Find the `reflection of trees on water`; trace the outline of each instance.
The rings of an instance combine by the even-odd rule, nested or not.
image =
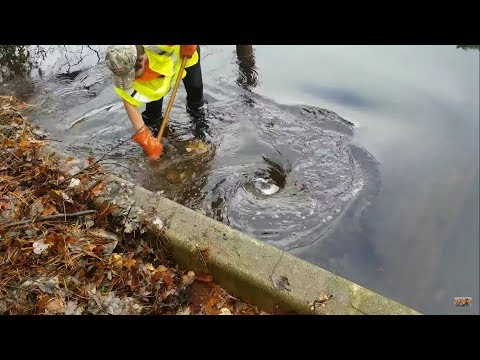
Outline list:
[[[257,86],[259,82],[258,79],[258,73],[257,68],[255,62],[255,58],[253,50],[252,45],[236,45],[237,54],[239,70],[238,73],[238,77],[236,83],[240,86],[248,90]]]
[[[69,74],[74,67],[81,64],[85,59],[86,56],[90,56],[93,52],[97,59],[97,63],[101,61],[100,49],[95,49],[90,45],[79,45],[80,49],[72,49],[72,47],[68,47],[64,45],[60,46],[57,46],[59,52],[62,56],[65,61],[61,66],[67,68],[64,74]]]
[[[54,66],[60,74],[67,75],[77,70],[88,57],[92,57],[97,64],[102,58],[101,47],[96,45],[45,45],[0,45],[0,82],[3,82],[16,79],[26,79],[33,76],[33,70],[37,70],[38,75],[41,79],[45,74],[44,67],[48,61],[54,61]]]
[[[457,45],[457,49],[458,48],[465,50],[480,50],[480,45]]]
[[[0,82],[10,80],[16,77],[25,77],[31,72],[33,68],[38,67],[41,62],[46,58],[46,51],[39,46],[17,45],[0,45]]]

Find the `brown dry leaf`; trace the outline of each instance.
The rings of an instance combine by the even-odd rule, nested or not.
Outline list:
[[[152,275],[151,280],[153,282],[155,282],[161,279],[163,279],[163,272],[159,271],[157,271]]]
[[[202,259],[205,263],[208,263],[209,261],[210,256],[210,252],[208,248],[203,248],[205,249],[201,249],[200,251]]]
[[[159,265],[161,266],[158,266],[156,270],[160,272],[163,272],[168,271],[168,268],[163,265]]]
[[[165,283],[168,287],[172,285],[174,280],[172,275],[168,272],[162,272],[163,278],[163,279]]]
[[[46,241],[44,241],[48,244],[59,244],[64,242],[64,237],[56,233],[49,233],[46,237]]]
[[[120,240],[117,234],[110,232],[107,231],[103,229],[99,229],[97,228],[95,229],[91,229],[90,228],[89,233],[104,240],[111,241],[120,241]]]
[[[38,197],[42,197],[48,193],[50,191],[47,188],[41,185],[37,185],[35,188],[34,193],[34,195]],[[45,202],[49,201],[53,201],[52,200],[49,196],[45,197]]]
[[[169,271],[168,272],[168,268],[166,271],[158,270],[153,273],[151,279],[153,282],[161,280],[168,286],[171,286],[169,285],[173,284],[173,277]]]
[[[47,144],[50,142],[46,141],[32,139],[29,139],[29,143],[31,148],[33,144],[36,147],[42,146]]]
[[[42,198],[37,198],[33,203],[30,208],[30,216],[33,217],[34,217],[40,214],[44,211],[44,207],[43,205]]]
[[[65,242],[68,244],[73,244],[77,242],[78,241],[75,237],[71,236],[67,236],[65,239]]]
[[[323,303],[324,302],[328,301],[329,299],[329,295],[328,297],[325,293],[321,293],[319,297],[319,302]]]
[[[8,205],[10,205],[8,200],[0,199],[0,211],[9,210],[11,210],[10,206]]]
[[[59,190],[51,190],[49,193],[50,196],[54,199],[58,201],[65,201],[72,204],[74,203],[72,199],[66,194],[63,191]]]
[[[133,267],[135,264],[136,266],[136,260],[134,259],[128,259],[123,265],[127,268],[129,269]]]
[[[31,147],[29,139],[27,138],[25,134],[24,133],[21,137],[20,141],[18,145],[21,148],[29,148]]]
[[[43,216],[48,216],[54,214],[56,212],[56,208],[48,203],[46,204],[44,204],[42,213],[40,214]]]
[[[50,300],[50,296],[46,294],[40,294],[39,296],[38,294],[37,308],[37,312],[41,314],[44,313],[45,310]]]
[[[314,301],[313,306],[313,308],[316,304],[320,304],[321,307],[325,307],[326,303],[334,296],[332,295],[328,295],[322,292],[319,297],[319,300]]]
[[[196,274],[195,276],[195,280],[202,282],[208,283],[213,281],[213,276],[211,275]]]
[[[138,282],[136,278],[133,275],[130,280],[127,283],[134,292],[136,290],[138,286]]]
[[[118,208],[118,206],[109,204],[107,201],[106,201],[99,205],[98,209],[98,213],[97,217],[104,217],[113,214]]]
[[[107,184],[103,181],[95,185],[91,191],[90,199],[91,197],[92,201],[102,190],[105,186]]]
[[[10,148],[14,146],[15,144],[16,143],[8,138],[4,138],[4,140],[2,142],[2,147],[6,148]]]
[[[211,296],[205,305],[205,310],[206,314],[210,315],[214,315],[219,314],[219,311],[216,306],[219,302],[220,300],[219,298],[215,296]]]
[[[49,301],[45,307],[46,312],[49,314],[64,314],[65,312],[65,305],[63,301],[59,298],[55,298],[50,301]]]

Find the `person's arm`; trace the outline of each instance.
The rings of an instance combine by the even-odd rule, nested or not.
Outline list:
[[[132,138],[135,142],[139,144],[144,150],[145,154],[154,159],[158,159],[161,154],[163,150],[163,146],[161,144],[152,134],[150,130],[146,127],[141,114],[138,108],[130,103],[124,99],[124,106],[127,113],[134,129],[135,133]]]
[[[138,108],[139,107],[134,106],[124,99],[123,101],[125,109],[128,115],[134,129],[136,133],[137,132],[142,129],[145,125],[141,114]]]

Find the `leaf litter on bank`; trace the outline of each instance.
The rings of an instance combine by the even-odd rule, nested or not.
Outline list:
[[[0,181],[0,314],[56,314],[75,315],[90,314],[107,315],[154,314],[267,314],[257,308],[232,296],[215,284],[212,276],[179,269],[165,254],[163,249],[153,249],[138,230],[142,227],[141,210],[133,211],[120,234],[112,232],[112,215],[116,209],[115,205],[105,203],[95,214],[57,218],[40,222],[36,220],[46,216],[75,213],[93,208],[92,202],[104,189],[103,171],[92,157],[82,162],[73,158],[61,160],[49,155],[40,155],[40,148],[49,142],[40,139],[37,130],[20,113],[27,105],[13,97],[0,96]],[[160,231],[165,224],[158,218],[154,223]],[[77,173],[90,165],[87,171]],[[18,222],[23,224],[6,226]]]

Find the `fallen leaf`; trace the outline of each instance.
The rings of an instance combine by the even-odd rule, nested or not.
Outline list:
[[[93,220],[89,219],[85,221],[85,225],[88,230],[90,228],[95,224]]]
[[[9,200],[7,199],[8,200],[2,199],[0,199],[0,211],[8,210],[12,210],[11,209],[9,206]]]
[[[193,271],[189,271],[188,274],[182,276],[182,284],[185,285],[190,285],[194,282],[195,278],[195,273]]]
[[[72,178],[68,187],[70,188],[74,188],[78,186],[80,184],[80,180],[75,178]]]
[[[176,290],[173,288],[174,289],[167,290],[162,296],[162,300],[164,300],[171,295],[175,294]]]
[[[65,311],[65,315],[81,315],[83,311],[83,309],[80,305],[79,307],[77,301],[70,301],[66,304]]]
[[[39,255],[43,253],[43,251],[49,248],[50,244],[45,244],[45,239],[41,239],[34,242],[33,243],[33,249],[34,253]]]
[[[41,198],[39,198],[33,203],[30,209],[30,216],[33,217],[34,217],[40,214],[44,211],[43,203]]]
[[[168,272],[163,272],[163,279],[168,288],[169,287],[173,284],[173,282],[174,280],[172,275]]]
[[[18,145],[21,148],[30,148],[30,142],[26,136],[27,135],[23,134],[20,141]]]
[[[150,263],[146,265],[146,268],[150,271],[152,272],[156,270],[155,269],[151,263]]]
[[[103,180],[102,182],[101,182],[94,186],[92,190],[91,189],[91,194],[90,198],[93,200],[94,198],[98,196],[106,184]]]
[[[55,298],[50,301],[49,301],[45,307],[45,310],[50,314],[64,314],[65,312],[65,306],[63,301],[59,298]]]
[[[324,302],[328,301],[330,297],[325,294],[326,293],[321,293],[319,297],[319,302],[323,303]]]
[[[142,305],[136,303],[132,305],[131,308],[135,314],[141,314],[143,308]]]
[[[190,152],[194,151],[198,154],[202,154],[206,152],[208,150],[208,146],[204,143],[200,141],[195,141],[197,142],[192,142],[187,145],[186,147],[186,151],[190,153]]]
[[[66,194],[62,191],[58,190],[51,190],[49,194],[50,194],[51,197],[59,201],[65,201],[69,203],[73,204],[73,200]]]
[[[325,303],[330,300],[333,296],[334,295],[328,295],[324,293],[321,293],[319,297],[319,300],[315,300],[312,305],[312,310],[314,310],[314,306],[317,304],[320,304],[320,306],[325,307]]]
[[[179,311],[178,310],[177,315],[189,315],[191,314],[191,310],[190,307],[187,307],[187,308],[181,311]]]
[[[54,232],[46,235],[45,243],[46,241],[46,243],[58,246],[63,245],[64,241],[64,237]]]
[[[119,241],[119,238],[117,234],[107,231],[103,229],[92,229],[88,232],[93,235],[98,237],[102,239],[114,241]]]
[[[219,302],[220,300],[219,298],[215,296],[211,296],[205,305],[205,310],[206,314],[211,315],[218,314],[219,312],[216,306]]]
[[[130,259],[128,260],[124,263],[124,266],[129,269],[135,265],[136,264],[136,260],[134,259]]]
[[[2,300],[0,300],[0,315],[4,315],[7,311],[8,308],[7,305],[6,301]]]
[[[163,273],[159,271],[157,271],[152,275],[151,280],[152,282],[159,281],[157,280],[163,279]]]
[[[114,268],[121,269],[123,264],[123,261],[122,256],[116,253],[114,253],[110,256],[109,261],[112,264]]]
[[[103,245],[103,256],[106,257],[110,257],[117,246],[119,242],[119,240],[117,240],[110,243]]]
[[[276,289],[283,290],[291,291],[290,285],[288,281],[288,278],[284,276],[281,276],[280,278],[275,275],[272,275],[271,279]]]
[[[220,308],[220,313],[217,315],[232,315],[232,314],[228,308],[222,308],[221,310]]]
[[[54,214],[56,212],[56,208],[53,206],[49,204],[44,204],[43,206],[43,210],[41,214],[43,216],[48,216]]]
[[[107,313],[111,315],[127,315],[128,313],[126,305],[119,297],[115,296],[115,292],[111,292],[108,297],[104,302],[103,305],[106,309]]]
[[[195,276],[195,280],[202,282],[208,283],[213,281],[213,276],[209,275],[205,275],[197,274]]]
[[[54,277],[49,279],[45,277],[41,277],[35,281],[35,283],[40,289],[42,291],[45,293],[52,294],[56,291],[55,290],[59,288],[58,285],[58,277],[56,276]]]
[[[2,147],[6,148],[10,148],[14,146],[16,144],[13,141],[8,138],[4,138],[3,142],[2,143]]]
[[[163,228],[163,224],[162,220],[157,217],[153,222],[153,224],[157,226],[159,228],[157,229],[161,229]]]

